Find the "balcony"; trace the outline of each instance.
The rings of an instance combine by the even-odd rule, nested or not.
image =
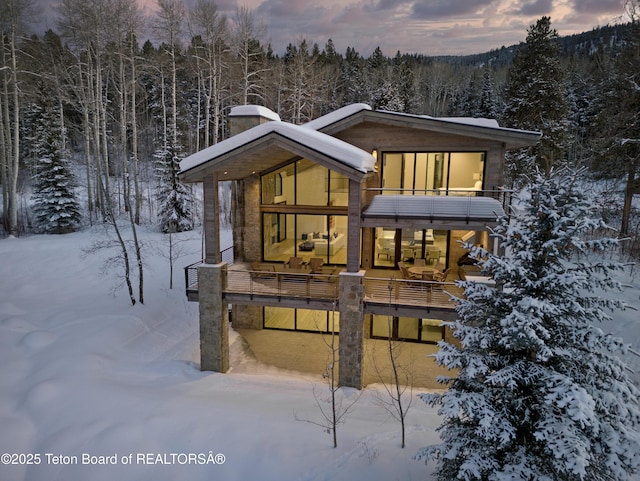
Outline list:
[[[254,305],[333,310],[337,308],[340,290],[339,274],[342,268],[324,267],[322,272],[312,272],[304,269],[287,269],[277,266],[279,270],[254,269],[245,264],[234,264],[228,268],[224,290],[224,299],[232,304]],[[399,271],[392,270],[373,270],[366,273],[364,279],[364,310],[368,313],[389,313],[389,308],[400,315],[423,314],[434,311],[453,315],[456,304],[455,297],[461,297],[464,291],[454,282],[440,282],[401,279]],[[189,301],[198,301],[197,269],[200,262],[185,268],[186,291]]]

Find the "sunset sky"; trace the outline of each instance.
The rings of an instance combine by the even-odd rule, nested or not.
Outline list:
[[[302,37],[323,47],[329,38],[333,40],[338,52],[344,53],[348,45],[354,48],[366,57],[379,45],[385,55],[392,56],[397,52],[433,55],[459,55],[479,53],[525,41],[527,28],[543,15],[551,16],[552,25],[561,36],[590,30],[595,27],[624,21],[622,0],[313,0],[218,0],[219,11],[232,19],[237,5],[244,5],[254,10],[256,17],[263,20],[267,28],[266,41],[270,41],[275,52],[282,53],[287,45]],[[139,0],[149,14],[155,6],[155,0]],[[55,17],[45,14],[48,25],[55,29]],[[194,0],[185,0],[188,6]]]

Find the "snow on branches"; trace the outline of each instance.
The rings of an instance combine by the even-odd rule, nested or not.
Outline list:
[[[603,253],[617,245],[618,239],[594,238],[593,233],[605,225],[593,217],[593,206],[578,184],[578,173],[562,170],[548,175],[536,174],[510,217],[503,218],[492,234],[506,254],[498,256],[480,247],[468,246],[486,275],[494,278],[497,288],[464,281],[465,294],[458,307],[459,320],[448,324],[459,342],[441,344],[436,359],[439,364],[458,371],[456,375],[440,380],[450,388],[444,393],[421,396],[426,403],[437,405],[444,420],[440,428],[442,443],[421,450],[417,456],[437,461],[436,474],[439,480],[633,480],[640,469],[640,393],[627,376],[626,367],[618,355],[627,349],[623,341],[604,333],[597,325],[610,319],[610,311],[629,307],[621,301],[603,297],[604,292],[621,288],[611,275],[625,266],[605,259]]]

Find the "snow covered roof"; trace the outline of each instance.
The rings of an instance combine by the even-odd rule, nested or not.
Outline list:
[[[296,145],[305,150],[305,153],[315,153],[318,160],[323,158],[337,162],[350,169],[365,174],[374,171],[375,158],[370,153],[341,140],[311,129],[280,121],[272,121],[254,127],[189,156],[180,162],[181,174],[188,172],[206,164],[214,168],[219,163],[221,168],[229,168],[225,163],[225,157],[240,149],[249,149],[251,144],[256,143],[269,139],[277,143],[278,138],[287,140],[287,148],[292,152],[296,152]]]
[[[257,116],[265,118],[274,121],[279,121],[281,120],[279,115],[266,107],[254,105],[243,105],[232,107],[229,116],[232,117],[246,116],[253,117]]]
[[[505,215],[504,209],[499,201],[490,197],[476,196],[475,193],[451,192],[449,195],[376,195],[370,205],[363,213],[363,219],[375,219],[376,225],[380,225],[380,219],[398,219],[414,221],[424,220],[426,224],[440,221],[452,221],[460,223],[495,223],[498,218]]]
[[[180,163],[182,179],[188,182],[200,182],[205,173],[224,172],[227,179],[242,178],[253,173],[266,170],[297,155],[325,164],[329,168],[344,168],[344,174],[350,176],[373,172],[376,159],[368,152],[333,136],[355,122],[368,121],[407,126],[411,128],[431,130],[504,142],[508,149],[532,145],[539,139],[541,133],[500,127],[494,119],[458,118],[442,118],[371,109],[368,104],[356,103],[344,107],[300,126],[280,121],[278,114],[262,106],[250,105],[233,107],[230,115],[237,117],[245,116],[266,118],[270,121],[254,127],[188,157]],[[254,152],[258,145],[272,149],[261,154]],[[234,154],[246,153],[245,158],[230,159]]]
[[[351,124],[346,120],[357,114],[362,114],[363,120],[393,123],[399,121],[412,121],[412,127],[429,129],[452,133],[458,130],[460,135],[476,136],[482,138],[493,138],[505,142],[508,148],[516,148],[533,145],[541,136],[540,132],[501,127],[495,119],[466,117],[436,117],[383,110],[373,110],[368,104],[359,103],[346,106],[302,125],[303,127],[323,131],[333,135]]]
[[[327,126],[344,119],[356,113],[366,110],[371,111],[372,109],[369,105],[362,103],[354,103],[346,106],[304,124],[301,126],[308,129],[319,130]]]

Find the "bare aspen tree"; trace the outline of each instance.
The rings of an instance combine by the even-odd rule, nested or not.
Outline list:
[[[237,65],[240,70],[239,89],[240,104],[247,105],[250,98],[255,99],[262,98],[261,92],[260,75],[269,70],[259,61],[264,55],[264,51],[260,42],[266,34],[266,28],[261,21],[256,20],[254,11],[246,7],[238,7],[232,24],[231,37],[232,48],[237,60]]]
[[[0,26],[3,37],[0,68],[2,87],[0,106],[2,110],[2,136],[0,137],[2,157],[0,159],[2,163],[3,209],[4,219],[9,235],[18,235],[18,201],[17,184],[19,171],[20,151],[20,85],[18,73],[18,43],[26,28],[25,25],[34,14],[34,0],[1,0],[0,5]]]
[[[118,62],[119,82],[114,84],[119,85],[120,95],[120,147],[122,155],[124,195],[125,210],[128,214],[132,234],[138,274],[138,299],[140,303],[144,303],[144,273],[141,250],[141,244],[138,237],[136,226],[139,222],[140,200],[140,193],[138,175],[138,161],[136,99],[135,92],[137,87],[136,80],[136,57],[137,53],[136,36],[141,20],[141,14],[134,0],[115,0],[113,4],[117,21],[117,36],[116,43],[119,47]],[[131,205],[131,180],[132,176],[134,185],[134,199],[135,212]],[[127,136],[128,126],[131,130],[131,137],[130,154]],[[129,79],[126,78],[126,65],[130,66]],[[126,111],[129,105],[131,110]]]
[[[322,337],[329,351],[329,357],[323,377],[326,380],[329,391],[329,399],[322,399],[314,385],[313,394],[320,413],[321,420],[317,421],[306,419],[301,419],[296,416],[296,420],[304,421],[319,426],[328,433],[332,435],[333,447],[337,448],[338,444],[337,431],[339,425],[345,422],[345,418],[362,394],[362,390],[357,394],[354,399],[349,401],[345,406],[344,401],[344,393],[340,393],[340,388],[337,378],[337,370],[339,361],[338,328],[336,316],[337,303],[334,302],[333,309],[329,314],[329,335]],[[320,329],[318,322],[315,328]]]
[[[170,59],[170,75],[171,77],[170,92],[171,104],[170,102],[171,113],[169,127],[169,134],[173,146],[178,146],[178,124],[177,120],[178,116],[177,97],[177,66],[176,57],[179,52],[186,14],[186,10],[182,0],[158,0],[158,4],[159,10],[156,14],[156,21],[153,27],[155,32],[158,37],[167,43],[167,53]]]
[[[412,389],[412,368],[402,365],[400,361],[400,353],[403,345],[401,341],[394,339],[394,321],[392,316],[388,316],[387,323],[388,329],[385,349],[389,366],[389,374],[380,366],[381,362],[377,360],[376,352],[373,356],[374,369],[384,389],[384,393],[377,396],[377,402],[382,407],[400,424],[401,432],[401,447],[406,448],[406,416],[413,402]]]
[[[96,198],[99,202],[103,219],[112,226],[120,248],[125,280],[130,300],[133,305],[137,302],[133,292],[129,254],[125,240],[118,225],[111,192],[109,156],[109,144],[107,120],[107,99],[106,95],[103,60],[105,46],[111,27],[105,19],[111,18],[113,14],[111,2],[107,0],[88,2],[81,0],[62,0],[58,7],[60,18],[60,26],[64,34],[75,46],[78,59],[79,74],[87,79],[82,85],[86,88],[80,93],[88,105],[84,127],[90,131],[84,135],[89,141],[96,174],[95,183],[98,189]]]
[[[228,30],[226,17],[219,14],[216,5],[210,0],[199,0],[191,10],[189,17],[190,30],[193,37],[201,38],[201,44],[197,46],[195,54],[198,62],[202,62],[202,66],[198,68],[199,88],[201,85],[204,98],[204,147],[217,143],[219,139],[222,100],[224,89],[223,76],[227,68],[224,56],[227,51]]]

